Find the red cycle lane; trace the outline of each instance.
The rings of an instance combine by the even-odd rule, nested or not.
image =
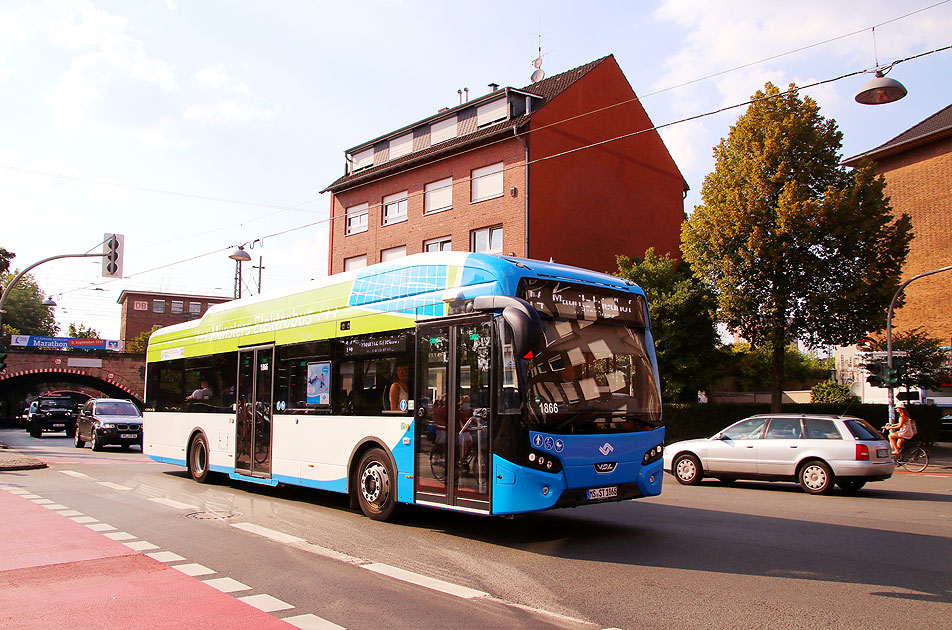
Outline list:
[[[279,629],[286,630],[292,626],[176,570],[91,530],[84,526],[19,496],[0,490],[0,628],[43,629],[108,628],[112,630],[128,628]]]

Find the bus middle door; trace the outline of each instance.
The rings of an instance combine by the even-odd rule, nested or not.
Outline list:
[[[237,473],[264,478],[270,478],[271,474],[272,421],[273,345],[239,350],[238,375],[236,391],[235,454],[235,468]]]

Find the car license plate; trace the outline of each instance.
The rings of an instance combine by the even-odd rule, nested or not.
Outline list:
[[[121,434],[120,437],[124,439],[133,439],[138,438],[138,434],[136,433],[128,433],[124,434]]]
[[[877,449],[877,457],[880,458],[888,458],[889,456],[889,450],[887,449]]]
[[[618,493],[617,485],[609,487],[590,489],[587,490],[587,496],[588,500],[597,500],[617,497]]]
[[[52,427],[55,428],[65,428],[65,424],[59,423],[61,424],[52,424]]]

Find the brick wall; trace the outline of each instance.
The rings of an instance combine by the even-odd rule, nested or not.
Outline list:
[[[333,195],[331,201],[332,222],[329,273],[343,272],[345,258],[367,254],[367,264],[380,263],[380,251],[405,244],[408,255],[421,252],[425,241],[446,236],[452,237],[452,248],[457,251],[469,251],[471,231],[497,225],[503,225],[503,253],[525,256],[524,220],[525,210],[525,150],[516,139],[507,140],[481,148]],[[499,162],[503,162],[503,196],[475,203],[471,202],[470,171]],[[449,177],[453,178],[452,209],[424,215],[424,185]],[[382,197],[408,190],[407,221],[382,226]],[[366,232],[345,236],[345,209],[362,203],[369,203],[368,228]],[[515,197],[510,193],[515,188]]]
[[[877,171],[884,174],[887,182],[886,191],[894,211],[911,215],[915,235],[903,272],[903,281],[925,271],[952,265],[952,136],[878,161]],[[915,281],[905,289],[906,304],[894,315],[894,327],[898,331],[920,326],[948,346],[952,341],[952,272],[946,272]]]
[[[155,326],[163,327],[199,318],[211,305],[228,301],[232,298],[205,296],[126,292],[121,296],[122,302],[120,336],[126,344],[144,332],[151,330]],[[184,301],[184,313],[172,313],[172,300]],[[154,313],[153,301],[158,299],[164,301],[164,313]],[[189,312],[189,302],[201,302],[201,309],[198,315]],[[136,302],[146,302],[147,309],[138,311],[135,307]]]

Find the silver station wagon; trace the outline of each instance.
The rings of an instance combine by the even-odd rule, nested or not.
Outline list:
[[[750,417],[733,424],[710,438],[681,441],[664,447],[664,468],[684,485],[697,485],[706,475],[727,482],[739,479],[798,482],[805,491],[812,494],[827,494],[836,485],[845,491],[856,492],[868,482],[889,479],[895,468],[888,440],[864,419],[846,416],[783,414],[764,414]]]

